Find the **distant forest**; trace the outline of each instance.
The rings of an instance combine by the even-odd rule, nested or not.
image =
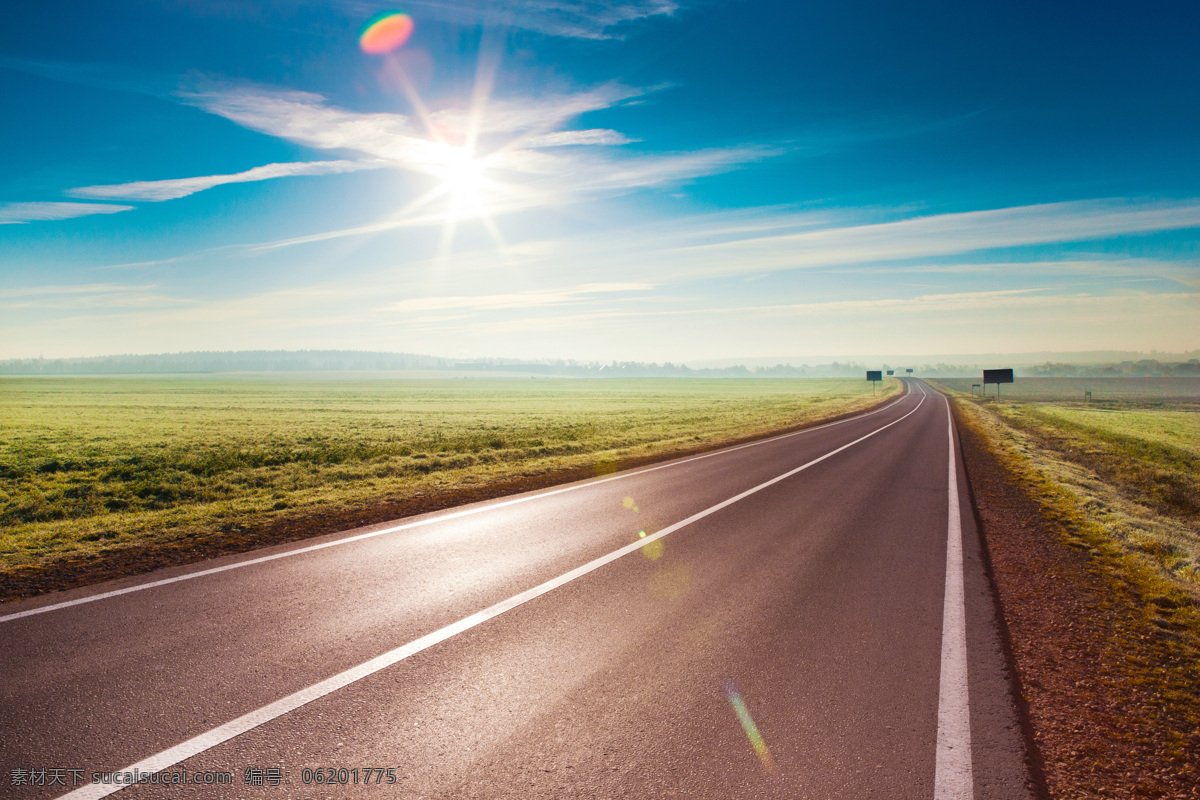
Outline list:
[[[452,368],[455,361],[431,356],[400,353],[349,351],[315,351],[204,351],[148,355],[119,355],[81,358],[41,359],[17,359],[0,361],[0,374],[133,374],[265,372],[362,371],[437,370]]]
[[[1147,359],[1109,364],[1076,365],[1064,363],[1052,363],[1016,369],[1016,375],[1027,377],[1200,377],[1200,360],[1193,358],[1182,362],[1162,362],[1152,359]]]
[[[902,376],[910,367],[918,377],[965,377],[979,375],[981,365],[936,363],[868,364],[852,361],[817,364],[696,368],[670,363],[621,362],[529,361],[494,359],[459,360],[419,354],[331,350],[303,351],[210,351],[149,355],[127,355],[57,359],[15,359],[0,361],[0,375],[168,374],[252,372],[262,373],[440,371],[457,374],[546,376],[590,378],[622,377],[763,378],[831,377],[860,377],[866,369],[893,369]],[[1186,361],[1162,362],[1151,358],[1104,364],[1077,364],[1050,362],[1037,365],[1013,365],[1019,377],[1200,377],[1200,360],[1193,358]]]

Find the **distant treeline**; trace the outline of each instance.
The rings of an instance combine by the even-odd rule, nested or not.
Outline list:
[[[691,368],[682,364],[630,362],[525,361],[494,359],[457,360],[418,354],[330,350],[326,351],[256,351],[194,352],[148,355],[124,355],[82,358],[50,359],[16,359],[0,361],[0,374],[46,375],[268,372],[400,371],[411,370],[470,372],[589,378],[624,377],[724,377],[747,378],[796,377],[858,377],[867,367],[855,362],[835,362],[818,366],[781,364],[769,367]]]
[[[693,368],[682,364],[634,362],[593,362],[555,361],[539,363],[482,359],[469,362],[457,362],[453,368],[462,371],[504,373],[517,373],[552,376],[590,378],[678,377],[691,378],[785,378],[808,377],[861,377],[867,367],[855,362],[836,362],[816,366],[782,364],[766,367],[749,368],[743,365],[714,368]]]
[[[417,354],[328,350],[305,351],[205,351],[148,355],[122,355],[82,358],[46,359],[17,359],[0,361],[0,374],[134,374],[179,373],[354,371],[433,370],[450,368],[454,362],[447,359]]]
[[[1151,359],[1124,362],[1113,364],[1099,364],[1077,365],[1066,363],[1047,363],[1036,366],[1016,369],[1016,375],[1027,377],[1200,377],[1200,360],[1194,358],[1184,362],[1171,362],[1165,363]]]
[[[15,359],[0,361],[0,374],[19,375],[152,374],[257,372],[379,372],[421,370],[524,375],[589,378],[632,377],[751,378],[862,377],[866,369],[894,370],[901,377],[909,367],[917,377],[967,377],[980,375],[981,366],[968,364],[868,364],[852,361],[817,364],[694,368],[682,364],[633,362],[526,361],[494,359],[455,360],[421,354],[327,350],[304,351],[207,351],[149,355],[123,355],[83,358],[49,359]],[[1194,358],[1187,361],[1166,363],[1151,359],[1107,364],[1081,365],[1049,362],[1034,366],[1013,365],[1019,377],[1200,377],[1200,361]]]

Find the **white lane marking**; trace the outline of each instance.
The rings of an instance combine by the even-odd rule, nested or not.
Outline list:
[[[761,445],[804,434],[874,415],[890,408],[911,393],[906,383],[905,393],[886,405],[870,412],[814,427],[635,471],[626,472],[606,478],[468,509],[364,533],[320,544],[307,546],[267,556],[263,556],[173,577],[154,581],[0,616],[1,623],[166,585],[351,543],[414,528],[472,515],[594,486],[733,452],[738,450]]]
[[[934,800],[973,800],[973,780],[968,685],[967,651],[961,520],[959,501],[953,426],[948,399],[945,398],[948,417],[949,459],[946,582],[944,599]]]
[[[924,401],[923,396],[914,409],[898,419],[828,453],[695,514],[683,520],[519,594],[361,664],[258,709],[118,771],[122,773],[138,771],[145,773],[163,770],[253,729],[381,670],[568,583],[762,490],[789,478],[897,424],[916,412]],[[124,789],[124,785],[89,784],[62,796],[61,800],[97,800]]]

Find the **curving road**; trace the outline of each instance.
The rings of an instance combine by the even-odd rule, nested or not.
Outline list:
[[[911,380],[903,396],[873,412],[806,431],[607,477],[0,607],[0,795],[16,798],[85,797],[384,798],[1032,798],[974,519],[944,397]],[[94,774],[136,771],[162,778],[233,782],[183,785],[91,783]]]

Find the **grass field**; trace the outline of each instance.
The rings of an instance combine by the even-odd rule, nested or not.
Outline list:
[[[1090,407],[1180,407],[1200,410],[1200,378],[1180,377],[1154,378],[1106,378],[1018,378],[1015,383],[1002,385],[1000,389],[1001,402],[1042,402],[1058,404],[1085,403],[1085,394],[1091,391]],[[980,384],[981,378],[943,378],[935,380],[938,384],[967,394],[971,393],[973,384]],[[997,386],[990,384],[985,388],[988,398],[995,398]]]
[[[1200,379],[1190,378],[1033,378],[1002,386],[1002,400],[971,396],[971,379],[941,380],[938,384],[957,391],[979,411],[994,418],[993,432],[1033,462],[1045,476],[1069,490],[1079,501],[1083,513],[1128,554],[1150,558],[1169,579],[1191,590],[1200,600]],[[1083,400],[1085,391],[1092,391],[1092,401]]]
[[[61,560],[108,556],[125,548],[209,541],[281,520],[321,519],[341,511],[409,498],[434,496],[511,478],[587,468],[603,473],[623,464],[711,446],[863,408],[900,389],[893,380],[876,396],[863,380],[408,380],[248,376],[0,378],[0,578],[16,569],[50,569]]]

